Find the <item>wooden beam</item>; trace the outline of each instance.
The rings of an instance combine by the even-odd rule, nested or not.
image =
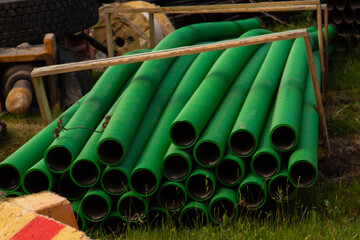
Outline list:
[[[329,64],[329,57],[328,50],[329,46],[328,29],[328,10],[327,7],[324,11],[324,25],[325,31],[324,35],[325,49],[325,73],[324,80],[322,83],[322,90],[323,96],[326,96],[325,87],[326,82],[328,78]]]
[[[321,94],[316,73],[311,46],[310,39],[308,35],[307,33],[307,35],[304,39],[309,67],[310,72],[312,80],[316,102],[316,106],[318,114],[319,120],[320,129],[322,133],[326,156],[329,158],[331,154],[331,152],[327,129],[325,115],[323,107]]]
[[[109,14],[105,14],[105,21],[106,33],[107,45],[108,53],[108,57],[112,57],[114,56],[114,52],[113,39],[112,39],[113,37],[111,21],[111,14],[107,13]]]
[[[50,110],[49,105],[44,86],[42,77],[33,77],[32,80],[33,85],[40,111],[42,118],[42,120],[45,126],[49,124],[51,122],[52,118]]]
[[[155,51],[148,53],[141,53],[128,56],[121,56],[110,58],[92,60],[74,63],[69,63],[36,68],[32,71],[32,77],[36,77],[45,76],[53,74],[65,73],[74,71],[85,70],[102,67],[107,67],[113,65],[124,64],[159,59],[179,56],[209,51],[213,51],[237,47],[259,44],[281,40],[291,39],[301,37],[307,36],[307,32],[306,29],[298,29],[300,30],[295,30],[276,33],[265,34],[263,35],[245,38],[198,45],[194,46],[181,47],[165,50]]]
[[[154,17],[154,13],[149,12],[149,21],[150,37],[150,49],[153,49],[155,46],[155,34]]]
[[[318,35],[319,47],[319,51],[321,66],[321,81],[323,85],[325,81],[325,72],[324,53],[323,37],[322,26],[322,20],[321,7],[320,0],[318,0],[317,8],[316,13],[317,11],[317,17]],[[322,92],[323,100],[326,101],[325,94],[325,92]]]

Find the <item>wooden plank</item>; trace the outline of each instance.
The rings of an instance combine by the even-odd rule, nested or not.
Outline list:
[[[331,152],[326,123],[325,115],[323,107],[322,100],[317,77],[313,57],[310,40],[309,36],[307,35],[304,39],[309,67],[310,72],[312,80],[316,102],[316,106],[319,118],[320,127],[321,133],[322,131],[324,145],[325,149],[325,153],[328,158],[330,157]]]
[[[149,13],[149,20],[150,36],[150,49],[153,49],[155,46],[155,34],[154,17],[154,13]]]
[[[281,40],[291,39],[301,37],[307,36],[307,32],[306,29],[300,29],[298,30],[286,31],[284,32],[267,34],[251,37],[233,40],[230,40],[187,47],[180,47],[167,50],[155,51],[148,53],[135,54],[128,56],[121,56],[110,58],[93,60],[74,63],[69,63],[51,66],[36,68],[32,71],[32,77],[36,77],[45,76],[53,74],[65,73],[75,71],[84,70],[102,67],[107,67],[113,65],[124,64],[166,58],[179,56],[210,51],[220,50],[230,48],[259,44]]]
[[[105,21],[106,33],[107,45],[108,53],[108,57],[113,57],[114,55],[113,35],[112,30],[111,19],[111,15],[109,14],[105,14]]]
[[[50,123],[52,119],[48,101],[45,90],[42,77],[33,77],[32,80],[33,85],[40,111],[42,118],[42,120],[45,126],[49,124]]]

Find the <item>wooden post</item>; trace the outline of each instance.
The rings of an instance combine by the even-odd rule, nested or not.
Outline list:
[[[112,28],[111,21],[111,13],[106,13],[105,18],[106,36],[107,41],[108,57],[114,57],[114,53],[113,38]]]
[[[321,5],[320,0],[318,0],[317,9],[316,8],[317,14],[317,18],[318,32],[319,50],[320,59],[321,65],[321,79],[322,85],[324,85],[325,77],[325,73],[324,54],[324,48],[323,41],[322,26],[321,7]],[[323,100],[326,101],[325,92],[322,92]]]
[[[325,80],[322,84],[322,91],[324,96],[326,96],[325,89],[325,85],[328,78],[329,66],[329,60],[328,49],[329,45],[328,32],[328,12],[327,5],[324,10],[324,24],[325,32],[324,36],[325,48]]]
[[[150,37],[150,47],[152,50],[155,46],[155,34],[154,17],[154,13],[149,12],[149,21]]]
[[[323,107],[321,95],[318,83],[313,57],[310,40],[308,34],[304,38],[305,45],[308,62],[313,85],[316,102],[316,106],[318,114],[319,120],[320,129],[322,133],[325,150],[325,155],[329,158],[331,154],[330,144],[329,141],[327,128],[326,124],[325,115]]]
[[[41,76],[39,77],[32,77],[32,81],[34,88],[37,100],[42,118],[42,120],[45,126],[49,124],[52,120],[52,118],[50,110],[49,105],[44,86],[42,77]]]

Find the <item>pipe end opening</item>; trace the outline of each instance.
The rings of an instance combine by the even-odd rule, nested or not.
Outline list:
[[[285,126],[279,126],[281,127],[277,127],[273,132],[271,136],[271,139],[274,146],[281,151],[288,151],[292,149],[295,144],[296,140],[296,136],[294,131],[289,127]]]
[[[196,132],[194,128],[190,123],[184,122],[177,122],[172,126],[170,134],[171,138],[175,144],[181,147],[188,147],[194,143],[196,139]]]
[[[199,162],[206,166],[210,167],[216,165],[220,159],[220,151],[219,147],[215,144],[211,142],[202,142],[195,148],[195,152],[196,158]]]
[[[113,169],[104,173],[103,177],[102,178],[102,183],[104,187],[109,193],[114,194],[120,194],[126,190],[128,186],[128,180],[126,175],[121,171],[114,169]]]
[[[240,156],[246,156],[251,154],[255,149],[256,142],[253,136],[249,132],[245,131],[236,131],[230,138],[230,146],[233,152]]]
[[[29,194],[36,193],[47,190],[50,190],[51,188],[51,184],[47,176],[43,173],[39,171],[31,171],[24,177],[23,184],[24,188]]]
[[[253,161],[253,168],[255,173],[259,176],[263,178],[269,178],[273,176],[278,170],[278,163],[276,159],[273,155],[267,153],[263,153],[256,156]]]
[[[220,181],[228,185],[234,185],[238,184],[243,177],[241,167],[234,161],[226,159],[225,159],[217,166],[216,171],[217,175]]]
[[[183,226],[189,228],[199,228],[206,225],[208,220],[206,214],[201,209],[197,208],[190,208],[183,212],[183,213],[180,220]]]
[[[236,205],[228,200],[224,199],[220,199],[214,202],[211,206],[210,212],[212,216],[217,222],[222,223],[223,223],[224,219],[228,219],[226,220],[231,221],[236,217]]]
[[[316,177],[316,173],[314,167],[310,164],[306,162],[300,162],[293,165],[290,170],[290,174],[289,174],[291,179],[294,184],[301,187],[305,187],[310,185],[314,182]]]
[[[61,196],[63,196],[69,199],[70,200],[74,200],[82,198],[87,190],[87,188],[81,187],[75,184],[72,180],[69,174],[65,173],[67,174],[60,177],[58,184],[58,190]]]
[[[83,186],[90,186],[96,183],[98,179],[100,174],[97,167],[96,168],[95,164],[89,161],[80,161],[76,163],[72,167],[71,171],[74,181]]]
[[[172,180],[180,180],[184,178],[188,175],[190,171],[190,167],[187,161],[182,157],[178,155],[172,155],[170,156],[164,160],[164,166],[163,166],[166,176]]]
[[[294,186],[290,183],[289,179],[285,176],[279,176],[275,178],[274,178],[269,185],[269,190],[271,193],[271,194],[276,201],[282,202],[286,202],[293,197],[296,192],[296,190]]]
[[[8,165],[4,165],[0,166],[0,188],[4,190],[10,191],[15,189],[19,186],[20,182],[20,175],[16,168],[13,167]]]
[[[102,142],[101,142],[98,148],[98,153],[99,157],[104,163],[109,164],[115,164],[120,162],[123,157],[124,152],[121,144],[114,140],[106,140]]]
[[[209,177],[205,175],[195,175],[190,177],[189,176],[187,183],[187,188],[189,195],[198,200],[205,200],[211,196],[213,192],[214,188],[213,184]]]
[[[250,208],[256,208],[260,206],[264,203],[265,199],[265,197],[264,190],[259,185],[250,183],[240,189],[240,197],[241,201],[243,201],[246,206]]]
[[[166,209],[171,210],[176,210],[184,206],[186,202],[186,194],[182,189],[175,185],[169,185],[161,188],[158,194],[159,203]]]
[[[140,169],[133,174],[131,178],[131,185],[134,191],[138,193],[139,194],[144,196],[153,194],[157,187],[157,182],[156,178],[153,174],[153,173],[147,170],[141,169]]]
[[[59,172],[63,172],[69,169],[70,166],[72,162],[72,154],[64,147],[53,147],[55,148],[50,149],[46,156],[46,163],[48,167],[54,171]]]
[[[157,227],[162,226],[169,222],[169,216],[162,210],[157,209],[155,210],[149,211],[149,213],[147,215],[147,222],[153,227]]]
[[[122,233],[126,232],[127,227],[127,223],[122,219],[119,217],[107,217],[109,218],[105,219],[102,225],[102,228],[108,233]]]
[[[124,218],[129,221],[139,221],[145,215],[146,211],[146,207],[144,202],[138,198],[133,196],[129,196],[124,198],[119,202],[118,210],[119,212],[123,217]]]
[[[83,200],[82,205],[82,209],[84,214],[90,219],[94,221],[98,221],[104,218],[109,212],[109,207],[106,201],[103,197],[96,195],[90,195]]]

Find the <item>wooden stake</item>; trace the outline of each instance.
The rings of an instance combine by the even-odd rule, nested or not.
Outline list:
[[[149,12],[149,20],[150,36],[150,49],[153,49],[155,46],[155,35],[154,18],[154,13]]]
[[[320,0],[318,0],[317,9],[317,17],[318,35],[319,47],[319,51],[321,66],[321,81],[322,85],[324,85],[325,77],[325,72],[324,53],[323,37],[322,30],[322,22],[321,9],[321,5]],[[326,101],[325,94],[325,92],[322,92],[323,100]]]
[[[106,33],[107,45],[108,53],[108,57],[114,57],[114,53],[113,38],[112,28],[111,21],[111,14],[109,13],[108,12],[105,16],[105,21]]]
[[[43,123],[45,126],[49,124],[51,122],[52,118],[50,110],[49,105],[44,86],[42,77],[41,76],[39,77],[34,77],[33,76],[32,81],[36,96],[40,111],[42,118]]]
[[[329,58],[328,51],[329,46],[328,31],[328,11],[327,6],[324,10],[324,24],[325,32],[324,36],[325,48],[325,72],[324,81],[322,84],[322,89],[323,97],[326,96],[325,89],[325,85],[328,78],[329,65],[329,61],[328,56]]]

